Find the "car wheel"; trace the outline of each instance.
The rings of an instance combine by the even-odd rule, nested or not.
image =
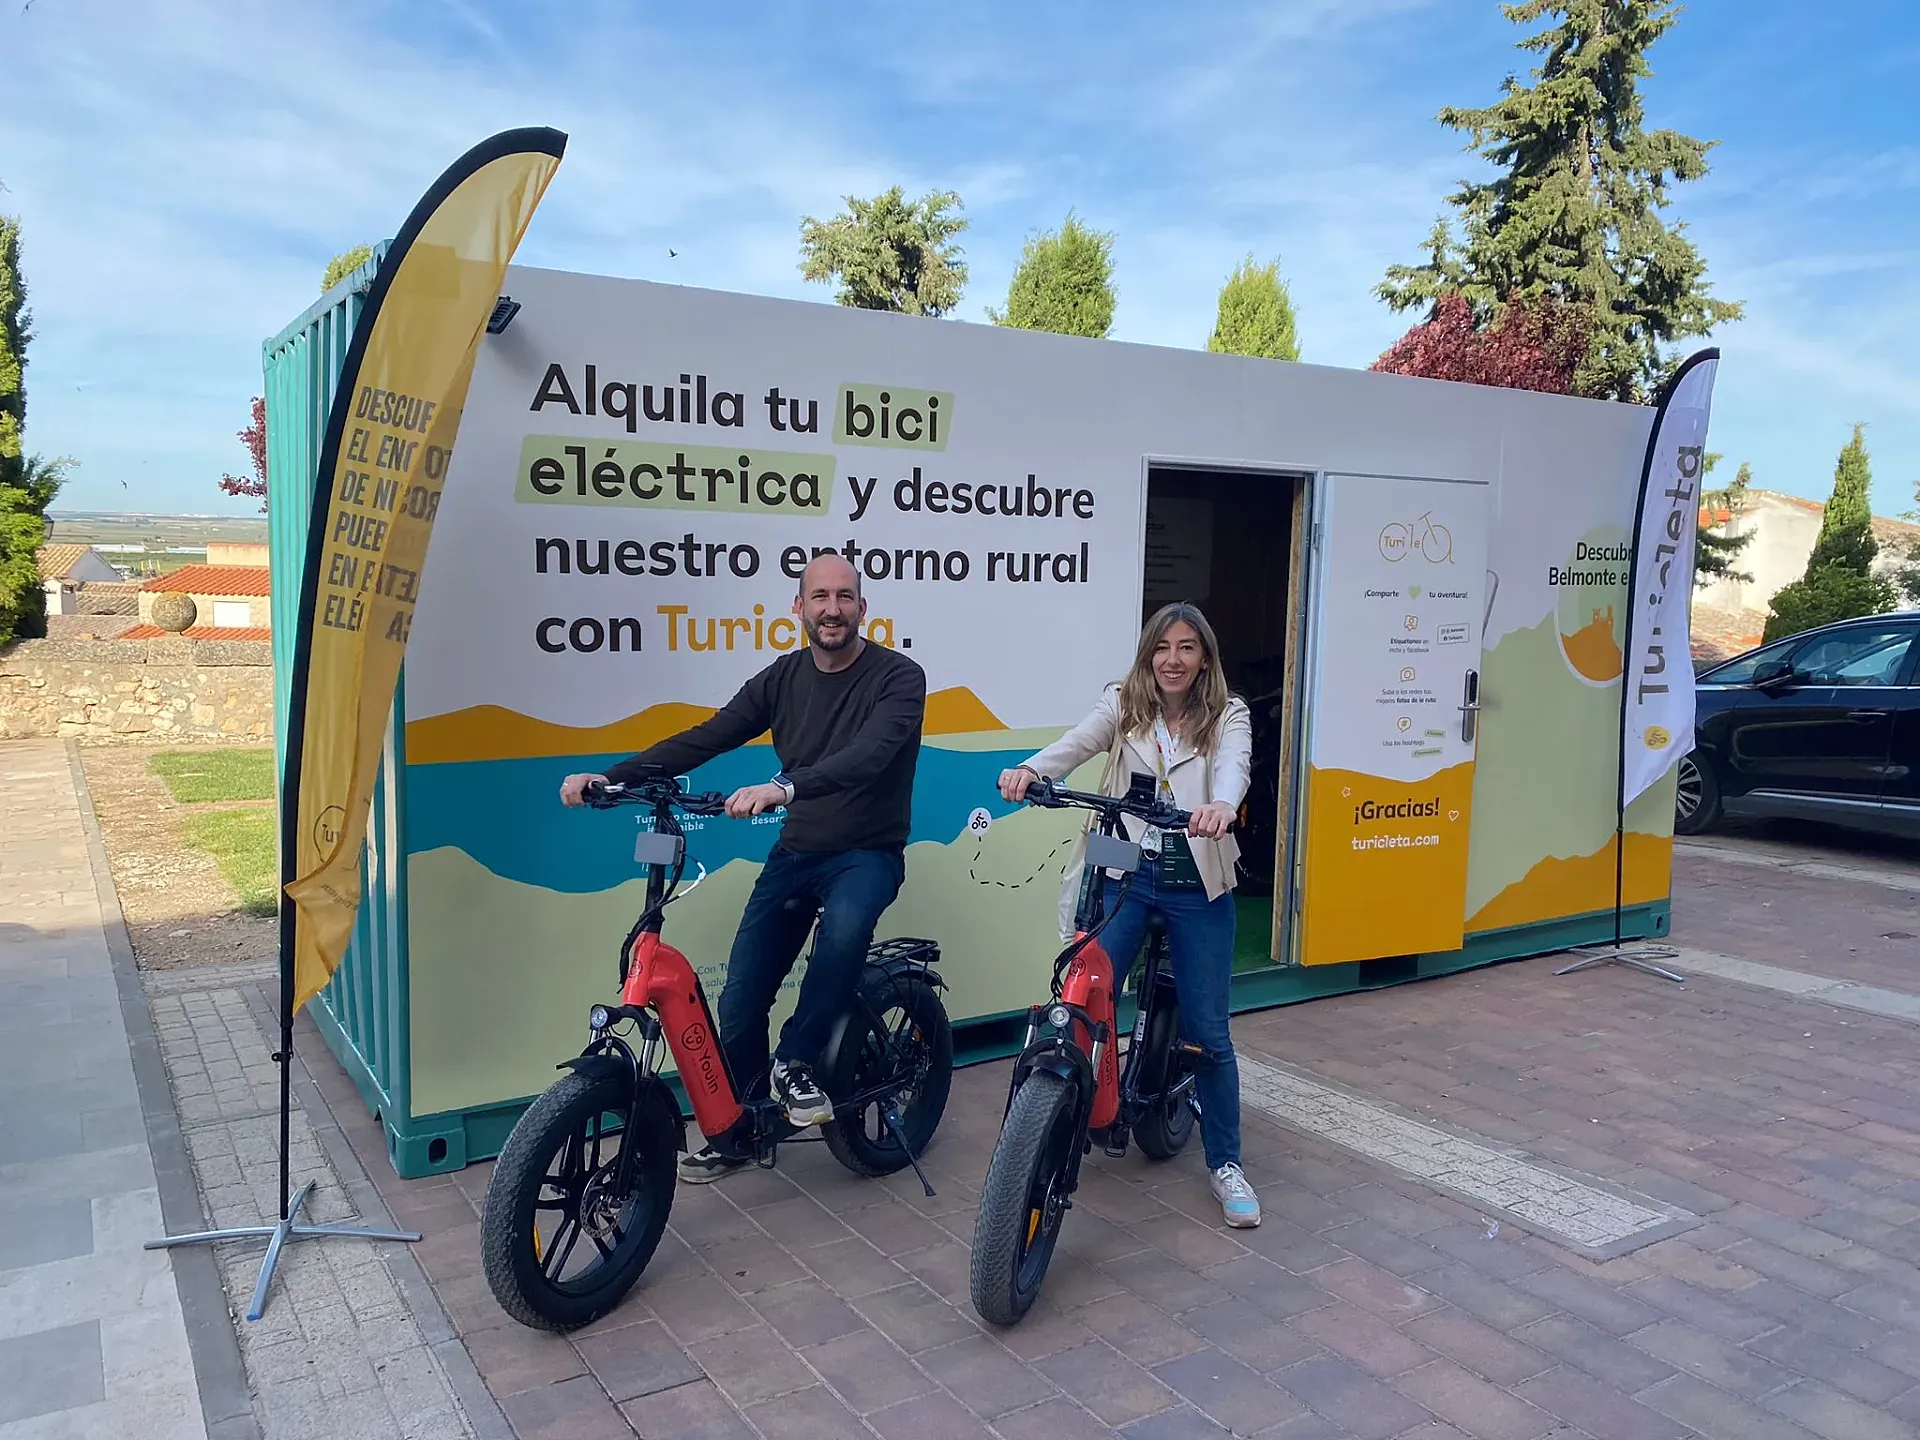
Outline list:
[[[1681,758],[1678,771],[1674,830],[1677,835],[1688,836],[1701,834],[1714,826],[1721,817],[1721,804],[1719,788],[1709,765],[1701,762],[1694,753]]]

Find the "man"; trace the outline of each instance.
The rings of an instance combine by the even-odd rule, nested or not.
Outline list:
[[[923,669],[904,654],[869,643],[858,633],[867,613],[856,569],[843,557],[829,552],[806,566],[795,602],[808,642],[755,675],[709,720],[611,768],[607,775],[571,774],[560,788],[563,804],[579,805],[588,782],[636,778],[651,767],[680,775],[771,730],[780,773],[730,795],[725,810],[738,819],[786,807],[785,824],[747,903],[734,943],[718,1008],[722,1046],[742,1099],[757,1094],[763,1078],[797,1127],[825,1123],[833,1109],[812,1074],[836,1017],[851,1004],[877,921],[901,887],[926,693]],[[793,1015],[784,1026],[769,1072],[769,1016],[775,998],[807,938],[816,899],[821,905],[818,934]],[[750,1162],[720,1135],[679,1163],[682,1180],[705,1184]]]

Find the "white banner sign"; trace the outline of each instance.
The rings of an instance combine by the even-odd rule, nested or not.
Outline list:
[[[1634,547],[1628,663],[1623,681],[1626,686],[1622,805],[1630,804],[1694,746],[1695,689],[1690,649],[1689,617],[1706,440],[1718,352],[1710,349],[1690,359],[1672,381],[1653,426],[1642,483],[1643,493]]]

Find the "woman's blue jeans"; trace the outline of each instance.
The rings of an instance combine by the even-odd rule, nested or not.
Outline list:
[[[1203,888],[1162,886],[1151,856],[1146,857],[1117,913],[1100,934],[1100,944],[1116,966],[1116,985],[1140,953],[1151,913],[1157,910],[1164,919],[1168,944],[1168,960],[1180,1007],[1181,1039],[1204,1050],[1206,1058],[1193,1061],[1206,1165],[1211,1169],[1240,1161],[1240,1103],[1238,1070],[1229,1030],[1229,987],[1232,973],[1236,924],[1235,902],[1231,890],[1209,902]],[[1123,882],[1105,876],[1102,914],[1111,909]]]

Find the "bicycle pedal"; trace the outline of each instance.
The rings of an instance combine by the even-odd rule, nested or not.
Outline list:
[[[1128,1154],[1130,1136],[1126,1130],[1113,1129],[1101,1138],[1103,1151],[1108,1157],[1121,1158]]]

